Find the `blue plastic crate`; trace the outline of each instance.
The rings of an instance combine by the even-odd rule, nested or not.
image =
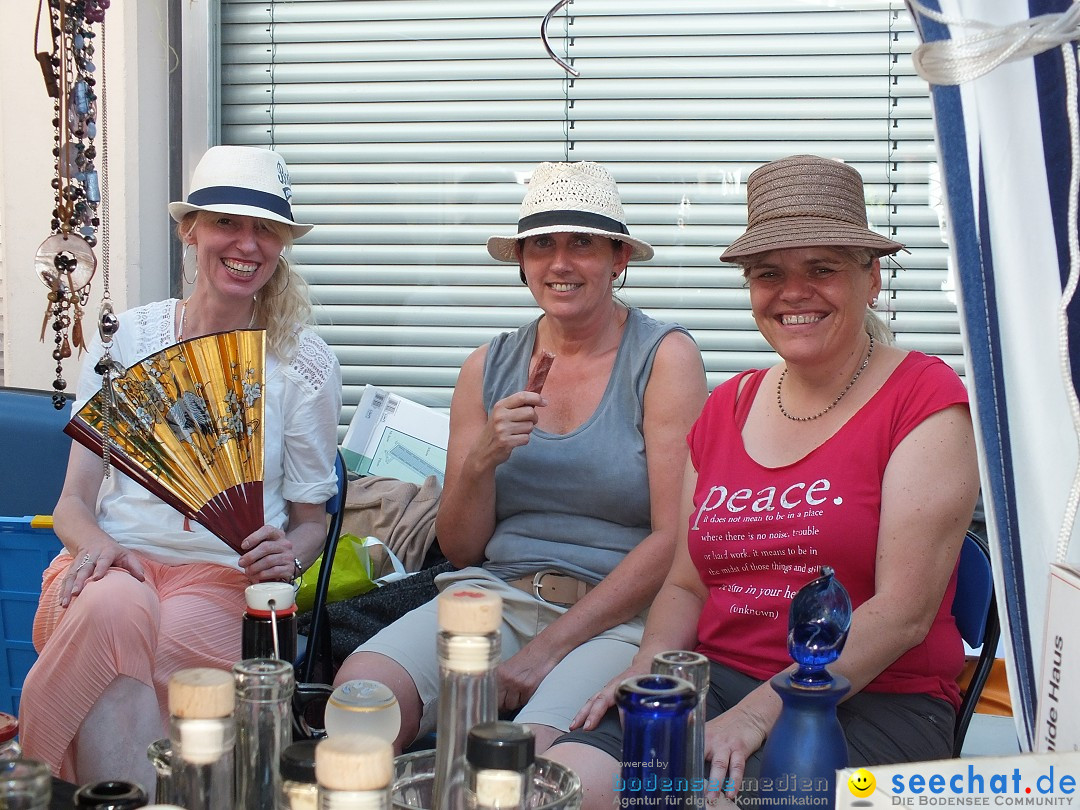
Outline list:
[[[52,517],[37,516],[33,517],[0,517],[0,632],[0,710],[17,715],[19,698],[24,679],[37,657],[32,644],[32,624],[40,594],[42,572],[63,546],[52,530]]]

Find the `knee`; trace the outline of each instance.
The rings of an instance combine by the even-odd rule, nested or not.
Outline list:
[[[96,632],[104,634],[135,632],[142,635],[154,635],[159,621],[159,606],[156,596],[147,584],[139,581],[125,571],[111,571],[100,580],[89,582],[79,594],[73,598],[67,609],[71,618],[82,617],[82,632]]]

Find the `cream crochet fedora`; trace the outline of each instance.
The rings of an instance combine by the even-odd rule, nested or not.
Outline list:
[[[549,233],[581,233],[596,234],[625,242],[632,247],[631,260],[650,260],[655,253],[648,243],[630,236],[617,187],[613,178],[606,168],[593,162],[556,163],[546,162],[540,164],[533,173],[520,209],[517,235],[511,236],[491,236],[487,242],[487,250],[492,257],[500,261],[515,262],[514,248],[518,240],[531,236]]]
[[[297,223],[294,219],[290,202],[291,192],[288,170],[283,158],[275,152],[257,147],[226,145],[213,146],[205,152],[194,171],[187,200],[171,202],[168,207],[171,217],[179,223],[187,213],[198,210],[256,217],[283,223],[291,226],[293,237],[297,238],[309,232],[314,225]]]
[[[881,257],[904,249],[904,245],[875,233],[868,228],[862,178],[857,170],[841,162],[810,155],[796,155],[770,162],[754,170],[747,179],[748,225],[746,231],[726,249],[720,258],[726,261],[778,249],[818,246],[850,246],[871,248]]]

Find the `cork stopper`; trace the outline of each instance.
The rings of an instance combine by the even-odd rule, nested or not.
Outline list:
[[[180,718],[206,719],[228,717],[234,711],[235,689],[233,675],[227,671],[210,668],[193,668],[178,671],[170,679],[168,689],[169,712],[172,716]]]
[[[393,778],[393,751],[390,743],[372,735],[357,733],[348,733],[333,737],[329,737],[319,742],[315,752],[315,770],[317,783],[325,789],[351,792],[384,790],[388,788]]]
[[[502,617],[502,598],[494,593],[478,589],[461,588],[444,591],[438,598],[438,623],[441,631],[456,633],[481,635],[495,632],[500,628]]]
[[[285,582],[262,582],[248,586],[245,590],[245,599],[247,607],[252,610],[268,612],[271,608],[271,602],[273,602],[273,609],[280,612],[287,612],[295,607],[295,594],[292,584]]]

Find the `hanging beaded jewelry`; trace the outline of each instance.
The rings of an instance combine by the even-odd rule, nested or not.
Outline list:
[[[868,351],[862,363],[858,368],[847,385],[825,409],[814,415],[805,417],[793,416],[785,410],[781,398],[781,389],[788,370],[786,366],[781,373],[777,384],[776,395],[778,407],[781,413],[790,420],[802,422],[816,420],[834,408],[852,387],[868,366],[874,349],[875,342],[873,336],[870,335]]]
[[[102,199],[100,179],[95,165],[98,103],[93,24],[103,24],[105,10],[111,0],[47,0],[40,0],[35,38],[35,50],[43,16],[47,17],[52,40],[49,50],[36,52],[48,93],[54,99],[54,148],[55,173],[52,181],[55,197],[50,236],[38,248],[34,267],[48,289],[48,303],[41,330],[42,341],[51,318],[55,347],[51,355],[56,362],[53,403],[57,410],[64,408],[66,383],[61,362],[72,354],[72,346],[81,351],[85,346],[81,324],[82,313],[89,296],[89,285],[98,265],[93,248],[97,245],[98,211]]]

